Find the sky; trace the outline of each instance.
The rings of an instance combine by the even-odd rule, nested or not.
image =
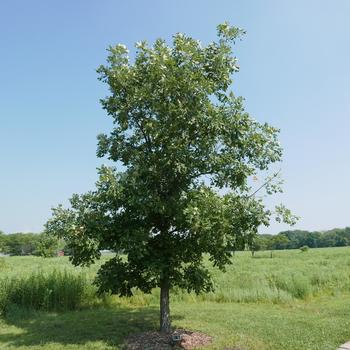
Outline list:
[[[311,230],[323,230],[350,225],[349,205],[350,191],[350,39],[350,0],[215,0],[151,0],[145,1],[39,0],[0,0],[0,230],[7,232],[40,232],[51,213],[51,207],[68,203],[67,199],[74,193],[81,193],[93,189],[97,177],[96,168],[107,161],[96,157],[96,135],[111,130],[111,122],[99,104],[99,99],[107,95],[107,87],[97,80],[96,68],[106,60],[108,46],[122,42],[132,50],[135,42],[145,39],[152,43],[158,36],[170,41],[173,34],[183,32],[205,43],[215,39],[217,24],[227,21],[248,31],[244,39],[235,46],[234,51],[241,68],[239,73],[235,75],[232,90],[245,98],[246,110],[257,120],[269,123],[281,129],[280,140],[284,149],[282,172],[285,182],[283,194],[267,200],[267,206],[282,202],[301,218],[295,228]],[[271,227],[260,229],[264,232],[275,233],[290,227],[272,222]]]

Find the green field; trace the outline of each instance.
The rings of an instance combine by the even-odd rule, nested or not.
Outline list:
[[[171,296],[171,307],[174,326],[204,332],[214,337],[214,341],[210,349],[222,349],[227,348],[259,350],[299,350],[304,349],[333,350],[342,343],[350,339],[350,248],[336,248],[312,249],[306,252],[295,250],[273,252],[273,259],[268,252],[258,252],[254,258],[247,252],[236,254],[226,274],[213,270],[216,288],[215,293],[197,296],[173,289]],[[67,258],[8,257],[0,260],[0,305],[5,313],[0,319],[0,349],[44,350],[73,349],[120,349],[126,334],[158,328],[158,290],[149,296],[138,292],[130,299],[106,296],[102,299],[96,298],[94,287],[90,284],[99,264],[84,269],[71,266]],[[39,310],[26,309],[22,305],[31,305]]]

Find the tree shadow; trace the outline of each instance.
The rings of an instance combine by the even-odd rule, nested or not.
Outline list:
[[[17,332],[3,332],[0,335],[0,348],[5,345],[13,347],[40,345],[51,343],[57,343],[62,344],[62,349],[64,345],[73,344],[78,344],[82,345],[86,343],[97,342],[111,346],[117,346],[123,344],[124,339],[127,335],[151,330],[157,330],[159,322],[159,313],[158,308],[152,307],[145,307],[141,309],[137,309],[116,307],[102,308],[87,309],[71,312],[60,313],[28,312],[18,309],[8,315],[4,321],[8,326],[15,326],[19,328],[24,332],[19,336]]]

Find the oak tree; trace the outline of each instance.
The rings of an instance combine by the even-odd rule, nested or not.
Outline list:
[[[218,39],[204,46],[198,41],[183,34],[174,34],[171,46],[159,38],[151,47],[145,41],[137,43],[134,59],[130,58],[127,48],[120,44],[109,48],[107,64],[98,67],[99,79],[108,85],[110,94],[100,102],[115,124],[109,135],[98,135],[98,155],[123,165],[118,169],[104,166],[100,168],[95,190],[81,195],[72,195],[70,208],[56,207],[47,225],[47,231],[65,239],[74,252],[71,258],[74,265],[87,265],[100,258],[102,248],[115,251],[115,256],[103,264],[97,274],[95,282],[100,292],[109,292],[129,297],[136,288],[148,294],[155,288],[160,288],[160,328],[162,332],[170,332],[169,291],[175,286],[197,293],[212,291],[213,287],[209,271],[202,261],[205,254],[214,266],[222,270],[230,263],[233,252],[246,246],[251,241],[260,225],[268,225],[273,213],[264,206],[263,199],[253,193],[249,180],[256,174],[269,169],[270,165],[281,160],[282,150],[277,138],[278,130],[270,125],[256,121],[244,110],[243,99],[234,95],[230,89],[233,74],[239,70],[232,48],[234,43],[244,32],[225,23],[217,27]],[[284,207],[279,207],[276,213],[288,221],[291,217]],[[265,187],[270,194],[280,189],[268,183]]]

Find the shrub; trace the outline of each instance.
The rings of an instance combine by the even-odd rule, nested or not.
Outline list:
[[[305,246],[300,247],[301,252],[305,252],[309,250],[309,247],[307,245],[303,245]]]

